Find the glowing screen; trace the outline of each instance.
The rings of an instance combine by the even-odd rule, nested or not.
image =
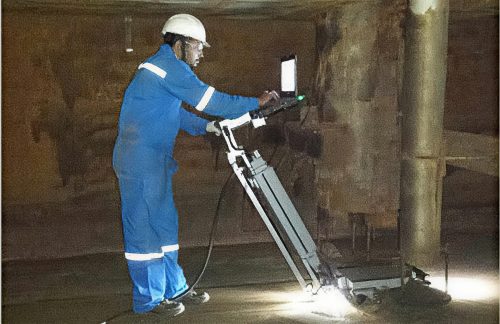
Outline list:
[[[281,60],[281,92],[293,92],[295,95],[297,83],[296,78],[296,60],[295,56],[294,56],[286,60]]]

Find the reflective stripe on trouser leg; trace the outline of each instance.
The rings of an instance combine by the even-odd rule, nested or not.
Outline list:
[[[159,238],[149,223],[150,215],[146,199],[144,198],[146,182],[143,178],[118,176],[120,189],[125,251],[129,273],[133,287],[133,311],[137,313],[142,313],[150,311],[163,300],[165,289],[163,254],[160,248]]]
[[[170,299],[178,295],[187,289],[188,287],[183,271],[181,267],[178,263],[178,251],[174,251],[170,252],[167,252],[164,254],[163,261],[165,265],[165,280],[166,278],[165,292],[164,296],[166,299]]]
[[[129,272],[133,285],[133,311],[137,313],[142,313],[150,311],[160,303],[164,299],[165,287],[165,279],[164,275],[165,271],[165,264],[162,257],[155,259],[144,261],[135,261],[127,260]]]
[[[167,273],[165,267],[169,265],[168,277],[174,284],[174,289],[179,288],[185,280],[180,267],[175,263],[165,262],[164,251],[176,251],[178,247],[178,217],[173,201],[172,185],[171,181],[173,172],[169,168],[157,171],[157,176],[130,177],[118,176],[122,201],[122,215],[126,256],[128,262],[130,276],[134,285],[133,292],[133,308],[135,312],[146,312],[152,309],[164,299]]]
[[[173,171],[169,169],[161,169],[153,176],[149,175],[140,177],[130,177],[118,175],[120,189],[125,252],[130,255],[154,254],[171,251],[174,249],[166,250],[162,250],[162,247],[176,247],[178,243],[178,215],[173,201],[172,182]]]

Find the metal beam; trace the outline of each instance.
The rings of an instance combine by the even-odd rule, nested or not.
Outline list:
[[[408,4],[406,27],[404,71],[401,107],[403,113],[402,134],[402,152],[400,197],[401,219],[401,251],[403,259],[407,262],[417,266],[426,266],[436,261],[440,253],[441,208],[442,194],[442,180],[445,170],[445,166],[442,151],[443,116],[447,65],[448,20],[449,6],[448,0],[410,0]]]
[[[499,141],[498,137],[478,134],[445,130],[443,135],[445,144],[445,154],[446,164],[464,168],[468,170],[478,172],[489,175],[498,177],[499,173],[498,165],[499,145]]]

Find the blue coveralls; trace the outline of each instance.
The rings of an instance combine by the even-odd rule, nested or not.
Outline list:
[[[173,157],[174,144],[179,128],[192,135],[205,135],[207,121],[181,108],[182,100],[205,113],[226,118],[236,118],[247,112],[258,108],[258,98],[233,96],[219,92],[199,80],[186,63],[176,58],[170,46],[165,44],[160,47],[159,51],[141,64],[125,93],[119,119],[118,134],[113,153],[113,166],[118,179],[121,197],[121,201],[125,256],[133,286],[133,311],[139,313],[150,311],[163,300],[174,297],[187,288],[186,280],[178,263],[178,215],[173,201],[172,178],[177,169],[177,164]]]

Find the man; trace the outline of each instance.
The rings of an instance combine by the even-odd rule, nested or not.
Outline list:
[[[199,80],[190,68],[197,66],[203,55],[203,48],[209,46],[203,24],[196,18],[187,14],[178,14],[167,20],[162,31],[164,42],[158,52],[142,63],[125,92],[120,114],[117,137],[113,154],[113,165],[119,184],[121,199],[125,254],[133,287],[133,311],[137,313],[152,312],[175,316],[184,311],[184,303],[200,304],[209,300],[208,294],[192,292],[179,301],[171,300],[188,289],[182,269],[178,264],[178,215],[173,201],[172,178],[177,169],[173,154],[175,140],[180,128],[192,135],[202,135],[208,132],[221,133],[213,122],[209,122],[183,109],[180,102],[185,102],[205,113],[226,118],[236,118],[249,111],[257,109],[271,100],[279,98],[275,92],[266,92],[258,98],[234,96],[219,92]]]

